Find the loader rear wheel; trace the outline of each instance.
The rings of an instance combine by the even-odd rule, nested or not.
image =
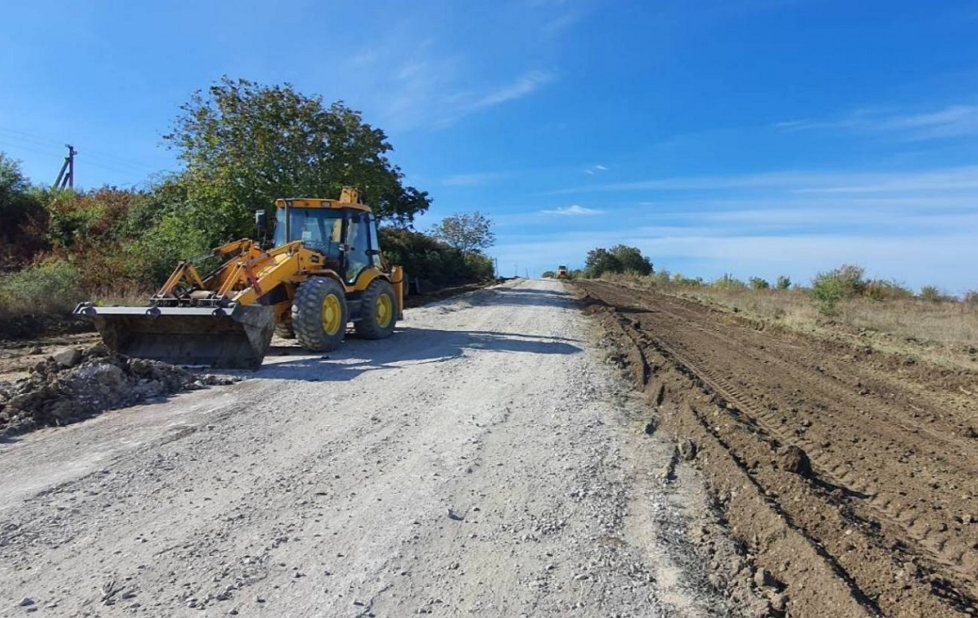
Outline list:
[[[356,332],[361,336],[368,339],[380,339],[388,337],[393,333],[397,317],[397,301],[391,284],[384,279],[375,279],[364,292],[361,298],[361,319],[355,323]]]
[[[317,277],[308,280],[298,288],[292,309],[292,326],[299,344],[306,349],[318,352],[330,351],[338,348],[345,336],[348,314],[344,288],[332,278]]]

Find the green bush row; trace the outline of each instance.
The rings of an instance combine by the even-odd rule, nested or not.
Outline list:
[[[77,268],[63,260],[52,258],[17,272],[0,276],[0,318],[7,318],[28,315],[68,313],[84,297],[79,287],[80,276]]]
[[[405,228],[385,227],[379,230],[381,243],[385,256],[392,262],[403,266],[409,277],[416,278],[429,285],[454,285],[488,280],[494,277],[494,266],[491,258],[478,251],[463,252],[426,234]]]

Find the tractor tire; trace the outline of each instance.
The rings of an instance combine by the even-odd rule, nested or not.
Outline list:
[[[344,287],[334,280],[326,277],[315,277],[308,280],[298,287],[292,308],[292,326],[298,343],[306,349],[317,352],[332,351],[339,347],[345,336],[348,317],[348,313]]]
[[[292,327],[291,321],[287,323],[276,323],[274,329],[274,335],[280,338],[287,339],[294,339],[296,335]]]
[[[363,293],[361,300],[360,318],[355,324],[356,333],[367,339],[381,339],[392,336],[397,318],[397,302],[392,285],[384,279],[374,279]]]

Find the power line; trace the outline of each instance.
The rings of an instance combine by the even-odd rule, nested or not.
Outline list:
[[[136,173],[148,176],[160,170],[142,163],[135,163],[131,160],[94,149],[85,148],[85,163],[108,170],[130,174]],[[0,135],[6,139],[0,144],[38,154],[52,154],[61,149],[61,145],[47,139],[22,131],[5,127],[0,127]],[[38,150],[39,146],[45,150]]]

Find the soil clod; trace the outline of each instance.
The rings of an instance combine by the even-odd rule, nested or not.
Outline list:
[[[785,450],[782,460],[782,466],[784,470],[808,478],[812,477],[812,466],[809,458],[805,451],[795,445],[790,445]]]

